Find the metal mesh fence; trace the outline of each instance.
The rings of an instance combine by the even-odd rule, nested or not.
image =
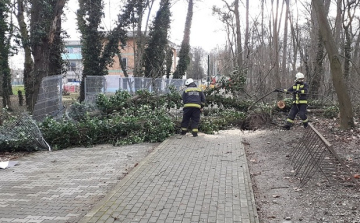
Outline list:
[[[185,79],[168,79],[160,78],[152,79],[154,78],[134,77],[124,77],[112,75],[105,76],[90,76],[86,77],[85,84],[85,102],[90,103],[95,103],[96,96],[101,93],[114,93],[119,90],[126,91],[132,94],[139,90],[146,90],[150,92],[154,92],[158,94],[165,94],[170,92],[170,85],[179,91],[181,91],[184,87]],[[195,82],[198,86],[202,85],[200,80],[195,80]]]
[[[176,89],[180,91],[182,88],[183,90],[185,80],[181,79],[166,79],[160,78],[154,79],[150,78],[134,77],[128,77],[126,78],[119,78],[119,86],[118,90],[129,91],[127,92],[133,93],[139,90],[147,90],[150,92],[155,92],[159,94],[165,94],[169,92],[169,87],[172,86]]]
[[[55,76],[51,76],[43,78],[41,84],[37,101],[34,107],[33,115],[33,119],[37,121],[42,121],[45,117],[49,115],[54,117],[62,115],[63,108],[62,97],[62,75],[57,75]]]
[[[7,149],[21,148],[23,150],[25,149],[30,150],[47,149],[51,152],[51,148],[48,144],[43,137],[41,132],[36,123],[27,113],[23,113],[23,114],[19,116],[15,119],[5,121],[3,125],[0,128],[0,148],[4,150]]]
[[[310,124],[306,130],[300,142],[293,150],[291,154],[291,159],[295,174],[300,180],[300,185],[301,187],[308,183],[312,178],[319,179],[323,178],[333,184],[338,182],[339,179],[350,178],[352,179],[352,175],[349,170],[335,151],[330,143]],[[353,180],[354,184],[358,184]]]
[[[96,97],[97,95],[101,93],[105,93],[107,88],[105,87],[107,86],[106,82],[106,78],[103,76],[87,76],[85,80],[85,85],[84,89],[85,93],[85,102],[88,103],[95,103]]]

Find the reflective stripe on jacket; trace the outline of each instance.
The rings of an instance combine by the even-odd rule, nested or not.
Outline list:
[[[204,107],[205,103],[205,96],[201,89],[202,88],[198,88],[195,83],[191,83],[184,91],[182,97],[184,105],[184,107],[191,107],[200,108]]]
[[[307,104],[308,86],[308,84],[304,82],[296,82],[293,86],[288,89],[284,89],[284,92],[289,93],[293,93],[293,103],[296,104]],[[299,93],[294,93],[297,92]]]

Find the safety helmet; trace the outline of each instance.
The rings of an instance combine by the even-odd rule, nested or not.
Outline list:
[[[187,79],[185,82],[185,86],[187,86],[194,82],[195,81],[191,78]]]
[[[300,72],[299,71],[296,75],[296,80],[303,79],[304,79],[304,74]]]

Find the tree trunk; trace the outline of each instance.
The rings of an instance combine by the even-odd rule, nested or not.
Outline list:
[[[25,98],[26,104],[30,109],[29,105],[31,100],[29,93],[30,92],[32,87],[31,82],[31,72],[33,68],[33,60],[31,54],[30,41],[26,23],[25,24],[24,10],[25,12],[24,0],[17,0],[17,9],[18,7],[17,16],[17,20],[19,25],[19,29],[21,37],[22,46],[24,49],[24,70],[23,72],[24,78]]]
[[[274,70],[273,72],[276,89],[281,87],[280,74],[279,55],[279,40],[278,21],[278,16],[279,0],[277,0],[276,9],[275,13],[276,15],[274,19],[273,17],[273,49],[272,49],[274,54],[273,58]],[[278,99],[280,99],[282,98],[282,94],[278,94]],[[272,4],[272,8],[273,10],[273,5]],[[273,11],[271,12],[274,13]]]
[[[9,53],[11,34],[9,37],[7,33],[11,32],[7,21],[9,10],[8,6],[9,2],[2,1],[0,4],[0,76],[1,78],[0,83],[2,84],[1,89],[2,87],[3,107],[8,107],[11,111],[10,91],[12,90],[11,87],[11,77],[9,65]]]
[[[246,0],[246,19],[245,36],[245,56],[246,62],[244,63],[248,64],[250,51],[249,44],[250,33],[249,32],[249,0]]]
[[[49,76],[59,75],[62,74],[64,62],[61,56],[63,45],[61,37],[61,20],[57,20],[56,23],[56,30],[54,36],[53,44],[51,44],[50,49],[50,56],[48,77]]]
[[[181,79],[184,75],[190,62],[189,52],[190,54],[190,34],[192,22],[193,13],[193,9],[194,3],[193,5],[193,0],[189,0],[187,13],[185,25],[184,34],[179,53],[179,59],[176,70],[174,73],[173,78],[177,79]]]
[[[354,18],[354,14],[356,13],[351,13],[351,9],[352,7],[350,3],[348,2],[346,3],[348,3],[345,8],[345,10],[347,13],[346,19],[347,20],[343,19],[343,26],[345,35],[344,52],[344,75],[347,81],[350,75],[350,71],[351,67],[350,63],[352,58],[351,57],[352,46],[351,46],[353,42],[352,26],[352,22]],[[344,15],[343,18],[345,17]]]
[[[134,57],[134,70],[133,72],[134,76],[141,76],[142,74],[143,55],[144,51],[144,37],[142,31],[142,27],[143,13],[144,9],[141,4],[139,4],[136,10],[138,15],[136,33],[134,36],[135,43],[133,47]]]
[[[235,0],[235,6],[234,13],[236,24],[235,23],[236,29],[236,43],[237,55],[236,53],[237,61],[237,66],[239,70],[242,67],[243,63],[243,54],[241,36],[242,36],[241,33],[240,19],[239,8],[239,0]]]
[[[356,40],[353,41],[355,42],[354,44],[353,61],[351,68],[351,73],[353,74],[358,73],[356,74],[360,75],[360,52],[360,35],[357,35]],[[360,22],[360,19],[358,19],[358,22]]]
[[[333,84],[338,98],[340,113],[340,128],[344,129],[348,129],[354,127],[353,112],[351,101],[348,93],[348,89],[345,83],[343,75],[342,66],[339,55],[337,46],[335,40],[332,35],[330,26],[328,21],[326,15],[323,3],[317,0],[312,0],[312,4],[315,9],[319,23],[320,31],[325,47],[327,51],[330,63],[331,73]]]
[[[289,0],[285,0],[286,6],[285,18],[284,31],[283,49],[282,68],[282,78],[285,79],[288,73],[286,67],[287,69],[287,52],[288,46],[287,48],[288,40],[288,29],[289,11]],[[281,81],[282,86],[284,83],[285,85],[284,81]]]
[[[138,12],[138,16],[139,18],[137,22],[136,38],[136,48],[134,45],[134,62],[135,60],[134,69],[134,76],[143,76],[143,64],[144,62],[143,57],[145,48],[147,33],[147,29],[150,16],[154,0],[149,1],[149,0],[145,4],[148,8],[148,15],[145,23],[144,34],[142,31],[142,25],[143,15],[145,10],[141,7],[138,7],[137,12]]]
[[[43,27],[48,32],[40,38],[36,36],[38,31],[38,23],[44,19],[42,14],[44,10],[49,10],[42,8],[40,0],[32,0],[31,20],[30,25],[32,35],[33,35],[36,42],[32,41],[32,53],[34,60],[34,68],[30,75],[32,78],[32,89],[28,92],[30,100],[29,107],[31,112],[32,112],[37,101],[40,86],[43,78],[49,75],[50,59],[51,49],[57,37],[57,31],[61,29],[57,26],[62,24],[58,21],[61,20],[61,17],[66,0],[59,0],[53,5],[53,11],[52,15],[49,19],[50,27]]]

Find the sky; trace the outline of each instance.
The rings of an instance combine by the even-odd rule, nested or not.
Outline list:
[[[223,24],[214,16],[212,14],[212,5],[223,5],[222,0],[195,0],[190,39],[190,44],[192,48],[199,47],[203,48],[206,52],[210,52],[213,49],[225,45],[226,39],[226,35],[223,28]],[[183,38],[184,29],[188,5],[187,0],[173,0],[173,4],[171,8],[172,15],[171,20],[171,26],[169,40],[174,43],[180,46]],[[80,34],[77,30],[76,12],[78,8],[78,0],[69,0],[64,10],[64,16],[62,26],[63,30],[67,32],[69,36],[68,40],[80,40]],[[105,5],[104,10],[105,14],[102,25],[106,31],[107,31],[114,27],[117,16],[120,11],[119,0],[104,0]],[[23,54],[23,50],[20,49],[20,52],[16,55],[10,58],[10,69],[23,69],[24,58]],[[153,9],[153,15],[150,17],[150,21],[154,16],[158,7],[158,0],[155,1]]]
[[[221,23],[216,17],[212,15],[212,6],[215,4],[221,4],[222,0],[196,0],[194,6],[194,11],[191,30],[190,43],[191,47],[200,47],[208,52],[217,47],[225,44],[226,40],[225,41],[226,36]],[[172,14],[172,18],[170,34],[170,41],[180,46],[182,40],[186,17],[188,4],[186,0],[175,0],[171,10]],[[62,25],[64,30],[66,30],[69,35],[71,40],[80,40],[80,35],[77,30],[75,13],[78,8],[78,0],[70,0],[65,10],[66,18]],[[119,0],[104,0],[105,6],[104,8],[105,16],[102,24],[106,31],[114,27],[115,21],[120,11]],[[153,18],[159,3],[157,0],[154,4],[152,19]]]

